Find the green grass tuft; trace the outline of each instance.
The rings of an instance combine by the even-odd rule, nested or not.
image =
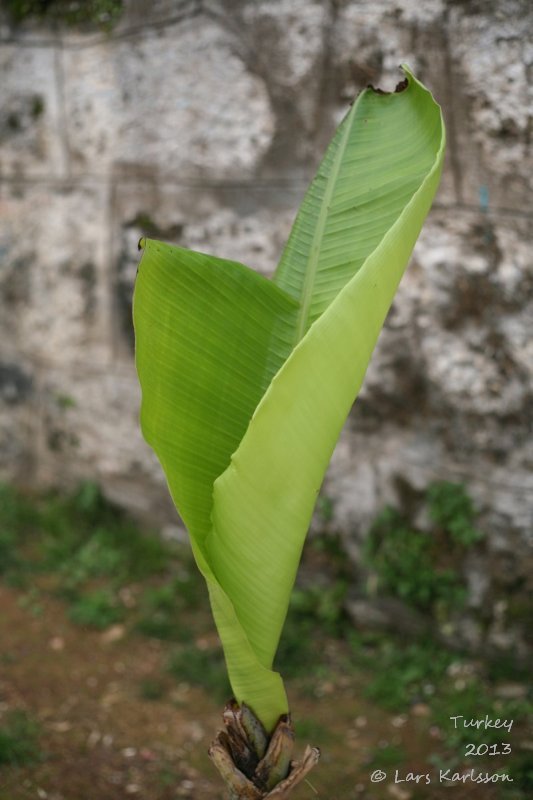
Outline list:
[[[122,621],[124,617],[124,608],[118,604],[117,600],[113,594],[107,590],[98,590],[82,596],[76,601],[72,605],[69,612],[69,617],[74,623],[91,627],[102,630],[106,629],[112,625]]]
[[[23,710],[14,710],[7,713],[4,720],[0,724],[0,765],[4,765],[18,767],[34,763],[42,759],[42,754],[38,745],[39,725]]]
[[[227,676],[223,654],[221,649],[200,650],[194,643],[176,650],[171,656],[168,663],[168,670],[176,679],[203,688],[221,702],[227,701],[232,695]]]

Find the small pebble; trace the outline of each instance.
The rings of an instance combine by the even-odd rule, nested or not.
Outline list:
[[[120,640],[124,637],[125,633],[125,626],[117,624],[112,626],[101,635],[101,639],[102,643],[107,644],[113,643]]]
[[[518,683],[509,683],[497,686],[495,692],[496,696],[505,699],[523,699],[527,694],[528,690],[526,686]]]
[[[392,726],[396,728],[400,728],[404,726],[405,725],[407,721],[407,716],[404,714],[400,714],[402,715],[395,716],[391,721]]]
[[[51,730],[60,733],[64,733],[70,731],[72,727],[71,723],[65,720],[65,721],[52,722],[49,726]]]
[[[390,784],[388,787],[388,793],[396,800],[408,800],[412,797],[412,793],[408,790],[404,788],[398,786],[394,784]]]
[[[95,730],[93,730],[89,735],[87,739],[87,745],[89,748],[93,748],[100,740],[101,739],[101,735],[99,731]]]
[[[428,705],[423,703],[417,703],[411,707],[411,712],[414,716],[421,717],[427,717],[430,713],[430,709]]]

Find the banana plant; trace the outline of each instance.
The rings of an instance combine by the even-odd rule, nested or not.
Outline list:
[[[442,114],[430,93],[404,65],[404,79],[391,94],[369,87],[360,94],[337,129],[304,199],[272,280],[239,263],[149,239],[141,239],[142,254],[134,294],[136,365],[142,390],[141,431],[161,462],[173,500],[188,529],[196,562],[206,582],[234,696],[224,712],[225,729],[216,739],[210,753],[236,798],[282,797],[317,761],[318,751],[308,748],[301,763],[290,762],[292,735],[287,697],[281,677],[272,667],[310,519],[328,463],[342,427],[361,386],[370,356],[440,180],[445,143]]]

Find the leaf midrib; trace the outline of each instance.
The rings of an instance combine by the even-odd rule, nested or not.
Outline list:
[[[356,115],[357,106],[361,98],[366,92],[362,92],[351,110],[351,116],[347,123],[337,150],[332,167],[327,178],[327,182],[312,242],[310,256],[301,290],[300,308],[297,319],[294,347],[298,344],[307,331],[310,309],[318,267],[321,247],[330,208],[330,203],[335,189],[337,178]]]

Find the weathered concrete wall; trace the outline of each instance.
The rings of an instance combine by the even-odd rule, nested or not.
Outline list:
[[[140,235],[144,233],[244,262],[268,274],[275,265],[295,211],[324,146],[353,95],[369,82],[391,89],[399,79],[398,64],[407,61],[444,106],[449,142],[443,185],[392,310],[365,383],[332,462],[324,489],[334,502],[335,521],[355,556],[371,519],[386,502],[400,503],[435,479],[464,480],[481,511],[489,539],[483,556],[470,573],[486,575],[471,603],[481,606],[501,601],[502,570],[506,592],[525,592],[533,524],[533,439],[531,435],[533,374],[532,156],[533,106],[533,12],[528,0],[389,2],[374,0],[215,0],[147,3],[133,0],[111,34],[1,27],[0,140],[0,476],[31,484],[69,484],[86,475],[98,479],[115,499],[158,519],[170,519],[172,514],[160,468],[140,436],[137,419],[139,392],[133,367],[130,304]],[[520,630],[506,623],[500,604],[492,640],[500,647],[522,647]]]

